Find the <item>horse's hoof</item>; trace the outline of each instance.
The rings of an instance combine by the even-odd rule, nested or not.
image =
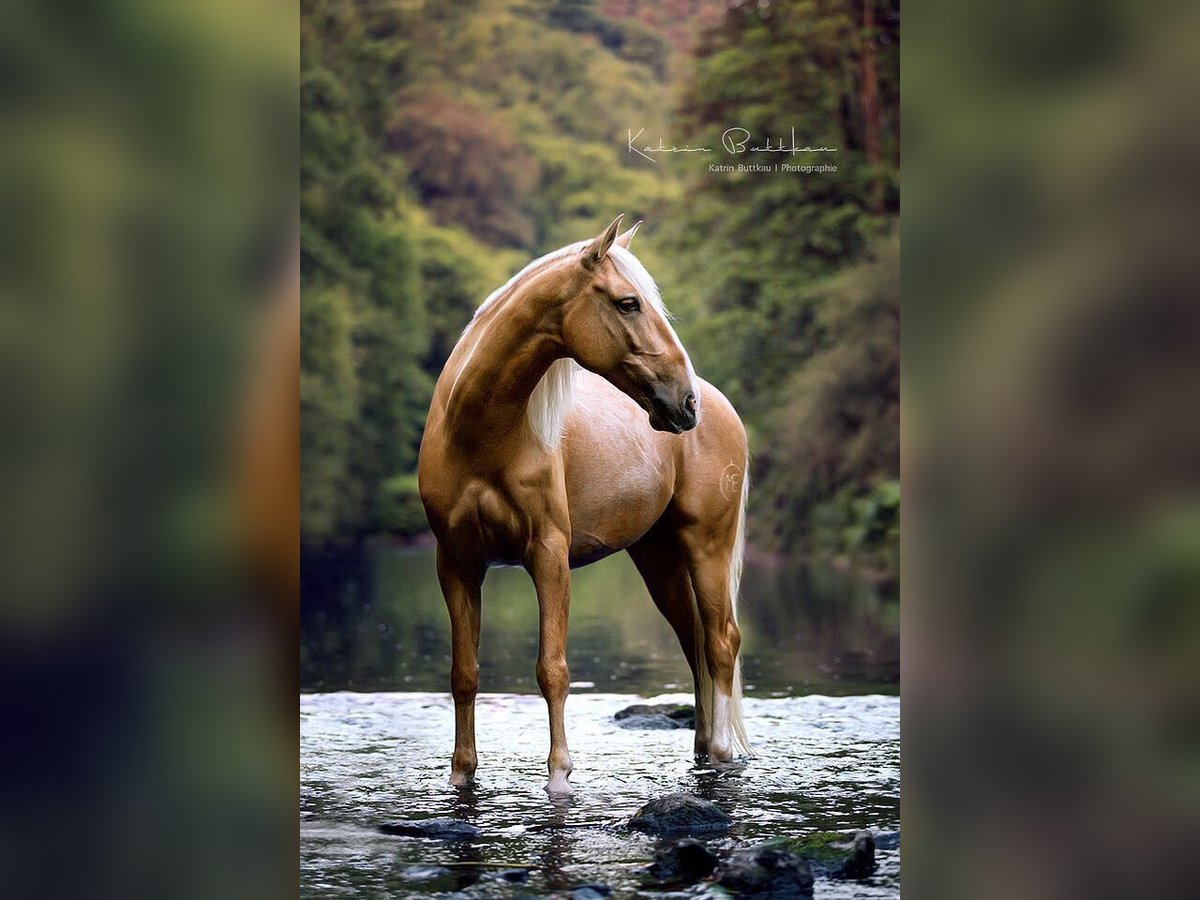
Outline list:
[[[733,756],[731,747],[726,747],[714,744],[710,744],[707,755],[710,762],[715,763],[731,762]]]
[[[567,779],[566,775],[554,775],[544,789],[551,796],[561,796],[573,794],[573,789]]]
[[[458,772],[452,772],[448,782],[453,786],[458,787],[468,786],[474,782],[474,774]]]

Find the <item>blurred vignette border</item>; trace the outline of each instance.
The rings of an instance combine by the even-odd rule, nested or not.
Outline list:
[[[902,641],[905,887],[924,897],[1166,897],[1191,892],[1193,837],[1200,822],[1200,492],[1200,276],[1197,266],[1200,81],[1193,39],[1200,21],[1194,6],[1108,2],[1082,7],[1067,3],[921,4],[908,7],[903,68],[905,133],[903,479],[905,486]]]
[[[295,8],[287,4],[119,2],[103,4],[14,2],[0,10],[0,294],[3,298],[0,578],[0,676],[5,696],[5,796],[0,845],[5,892],[13,896],[266,896],[295,887],[296,544],[298,308],[295,193],[298,30]]]

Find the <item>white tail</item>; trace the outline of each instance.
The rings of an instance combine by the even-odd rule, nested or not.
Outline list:
[[[748,498],[748,462],[743,480],[733,551],[731,555],[728,586],[733,618],[737,623],[737,607],[744,560],[746,507]],[[746,731],[742,708],[742,683],[740,653],[735,660],[729,716],[734,756],[755,756]],[[696,657],[698,662],[699,686],[698,696],[703,718],[711,729],[713,721],[714,687],[705,659],[705,638],[698,608],[694,608],[694,614]]]
[[[744,563],[746,520],[749,482],[748,459],[744,472],[735,543],[730,563],[729,586],[733,618],[736,624],[739,593]],[[755,756],[746,731],[742,708],[742,691],[741,656],[740,652],[735,659],[730,714],[734,755]]]

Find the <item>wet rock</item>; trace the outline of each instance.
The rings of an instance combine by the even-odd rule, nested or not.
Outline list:
[[[470,840],[481,836],[480,829],[465,821],[446,818],[435,818],[415,821],[400,821],[382,824],[379,829],[382,833],[392,835],[423,837],[447,840]]]
[[[855,835],[849,850],[849,857],[833,874],[835,878],[852,879],[860,879],[869,877],[874,873],[876,865],[875,856],[875,841],[873,835],[867,831],[860,831]]]
[[[875,860],[876,840],[870,831],[860,831],[852,837],[833,832],[814,832],[803,838],[771,842],[771,846],[776,846],[797,854],[806,860],[817,875],[843,879],[859,879],[869,877],[875,870],[876,864]]]
[[[685,793],[674,793],[651,801],[644,805],[629,821],[629,828],[656,834],[685,834],[719,832],[727,830],[731,824],[731,819],[717,804]]]
[[[684,838],[656,851],[655,860],[648,868],[648,873],[654,878],[664,882],[691,884],[709,875],[717,865],[718,857],[701,842],[693,838]]]
[[[747,895],[774,900],[806,900],[813,896],[813,875],[807,862],[798,855],[778,846],[761,845],[734,853],[722,867],[716,880],[718,885],[739,895]]]
[[[578,886],[571,891],[569,895],[570,900],[600,900],[612,893],[612,889],[610,886],[602,884],[586,884]]]
[[[672,729],[695,729],[695,710],[691,704],[635,704],[619,711],[612,717],[622,728],[659,730]]]

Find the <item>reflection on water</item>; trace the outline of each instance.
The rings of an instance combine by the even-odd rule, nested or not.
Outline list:
[[[449,622],[437,581],[432,550],[380,548],[304,561],[301,647],[303,691],[445,691],[449,677]],[[739,615],[743,636],[743,664],[748,696],[762,697],[825,694],[896,693],[899,667],[899,618],[896,598],[863,581],[834,571],[772,565],[750,560],[746,564]],[[591,690],[649,694],[690,688],[690,675],[672,631],[654,607],[634,567],[623,553],[572,573],[571,612],[568,651],[574,694]],[[521,569],[492,569],[484,585],[480,658],[482,691],[536,693],[537,604],[529,576]]]
[[[618,728],[611,715],[644,697],[686,702],[691,679],[672,632],[653,605],[625,555],[573,572],[569,659],[574,685],[565,710],[575,767],[573,797],[552,800],[543,793],[548,737],[546,709],[534,682],[538,611],[530,580],[521,569],[492,570],[484,587],[480,696],[477,713],[479,784],[460,790],[447,785],[454,716],[449,695],[449,626],[430,550],[375,549],[334,558],[305,560],[303,571],[301,739],[302,891],[305,896],[542,896],[599,881],[614,886],[613,896],[668,896],[643,876],[658,842],[618,827],[647,800],[671,791],[686,791],[719,803],[735,820],[730,834],[707,841],[719,855],[763,839],[871,829],[880,836],[879,871],[866,882],[817,881],[818,898],[899,897],[899,765],[898,602],[867,585],[834,573],[748,563],[741,593],[747,727],[760,755],[742,763],[715,768],[694,762],[691,730],[635,731]],[[484,830],[480,841],[448,842],[382,835],[377,827],[388,820],[439,817],[463,818]],[[509,883],[500,873],[521,867],[524,881]],[[701,886],[681,895],[704,895]]]
[[[690,730],[627,731],[612,722],[612,714],[635,698],[599,692],[570,697],[566,722],[576,769],[572,797],[552,800],[542,790],[548,741],[545,707],[539,697],[507,694],[481,696],[478,704],[479,784],[457,790],[446,783],[453,732],[453,708],[445,693],[344,693],[308,694],[301,698],[301,867],[303,896],[426,896],[452,890],[468,897],[542,896],[597,881],[613,886],[613,896],[665,896],[643,876],[659,840],[620,827],[648,798],[684,790],[719,803],[734,819],[731,832],[705,841],[721,857],[736,847],[777,837],[801,838],[817,831],[852,832],[866,827],[879,834],[878,871],[866,882],[817,881],[818,898],[899,898],[899,699],[887,696],[766,698],[746,701],[747,727],[760,755],[741,764],[718,767],[697,765],[692,758]],[[481,839],[462,843],[386,836],[376,830],[386,820],[459,817],[483,829]],[[518,866],[528,873],[520,886],[503,881],[498,873]]]

